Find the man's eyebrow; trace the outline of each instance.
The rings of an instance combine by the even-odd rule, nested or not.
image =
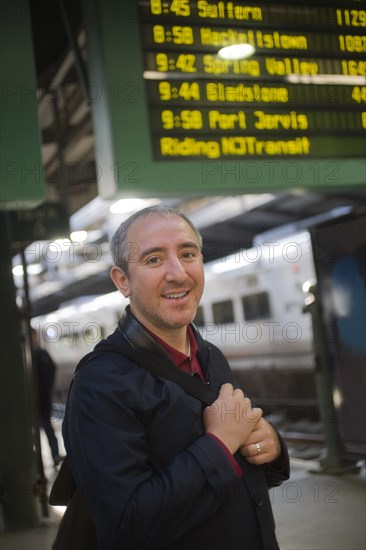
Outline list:
[[[151,247],[146,249],[141,253],[139,257],[139,261],[141,261],[145,258],[151,254],[155,253],[164,252],[165,248],[163,247]],[[188,241],[178,245],[178,249],[182,249],[193,248],[197,250],[198,251],[200,251],[200,248],[198,244],[193,241]]]
[[[140,254],[139,258],[140,262],[142,260],[149,255],[153,253],[165,251],[163,247],[152,247],[146,249]]]
[[[188,241],[179,245],[179,249],[189,248],[193,248],[197,250],[200,250],[200,248],[198,244],[196,242],[192,241]]]

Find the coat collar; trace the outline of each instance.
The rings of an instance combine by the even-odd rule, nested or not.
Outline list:
[[[127,306],[118,324],[119,329],[126,340],[132,347],[148,351],[166,358],[169,354],[158,343],[153,337],[149,335],[142,325],[131,312],[129,306]]]
[[[151,336],[148,333],[143,326],[134,316],[131,312],[129,306],[127,306],[118,324],[118,327],[124,338],[132,347],[148,351],[165,358],[166,359],[170,357],[167,351]],[[206,356],[207,352],[205,342],[193,324],[190,324],[198,346],[198,353],[203,370],[206,371]]]

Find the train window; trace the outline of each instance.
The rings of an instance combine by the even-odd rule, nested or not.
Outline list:
[[[270,318],[270,310],[269,297],[267,292],[260,293],[244,296],[242,298],[242,302],[244,313],[244,317],[246,321],[252,321],[254,320]]]
[[[233,304],[231,300],[227,300],[225,301],[213,303],[212,307],[213,309],[213,313],[214,323],[217,324],[231,323],[234,322],[234,315]]]
[[[204,317],[203,308],[202,306],[198,306],[197,310],[196,315],[193,322],[197,327],[203,327],[204,325]]]

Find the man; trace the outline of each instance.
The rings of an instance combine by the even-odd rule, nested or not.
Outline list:
[[[111,248],[115,264],[111,271],[113,283],[130,302],[116,330],[102,345],[126,344],[149,352],[151,356],[170,361],[171,368],[184,370],[187,376],[197,376],[216,393],[217,399],[208,408],[172,381],[154,376],[134,362],[115,353],[104,352],[87,363],[76,375],[70,392],[63,429],[70,467],[95,522],[99,550],[159,550],[276,550],[277,546],[268,489],[288,478],[288,456],[284,445],[271,425],[262,418],[262,410],[251,407],[250,401],[237,386],[226,360],[218,349],[203,340],[192,324],[204,287],[204,277],[200,235],[189,220],[174,209],[155,206],[139,211],[120,226],[112,240]]]
[[[59,465],[63,457],[60,456],[59,451],[58,441],[51,422],[52,408],[52,396],[56,372],[56,365],[48,352],[40,347],[39,336],[33,328],[31,332],[32,344],[32,353],[37,395],[39,411],[39,418],[40,426],[45,432],[51,452],[53,461],[55,467]]]

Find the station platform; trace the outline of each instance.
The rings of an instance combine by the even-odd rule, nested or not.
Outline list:
[[[277,527],[277,537],[281,550],[366,550],[366,470],[364,463],[359,474],[329,475],[311,472],[319,467],[317,462],[295,458],[291,458],[291,478],[281,486],[270,491],[270,495]],[[63,512],[63,508],[49,507],[49,517],[41,519],[37,527],[21,531],[0,533],[0,550],[50,550]],[[47,479],[52,483],[56,473],[53,467],[51,458],[45,438],[42,436],[41,441]]]

